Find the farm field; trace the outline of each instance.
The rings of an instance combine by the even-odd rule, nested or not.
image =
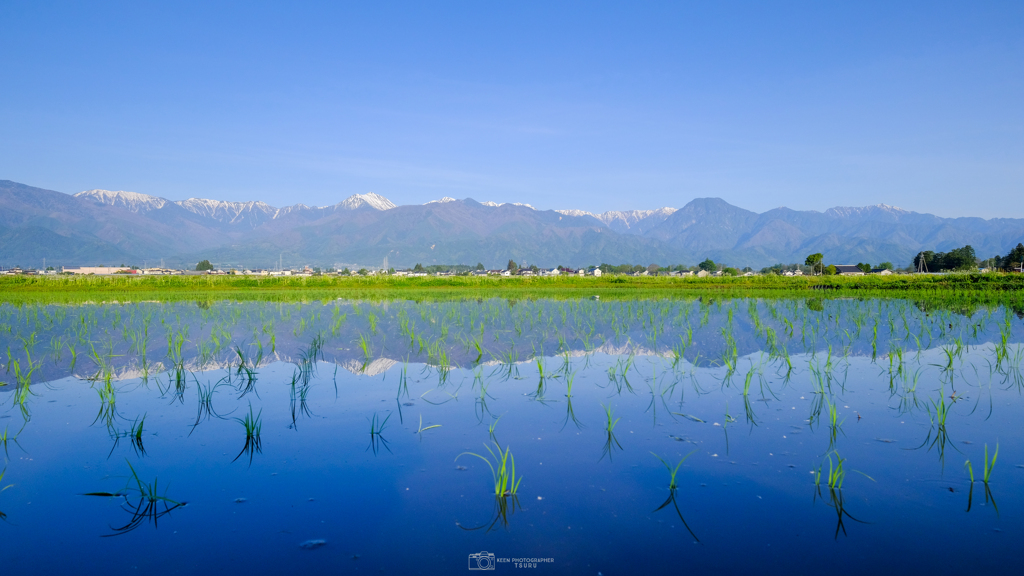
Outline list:
[[[485,551],[500,559],[539,559],[538,569],[581,574],[668,573],[683,564],[700,570],[810,572],[842,555],[837,573],[872,572],[881,561],[894,571],[1009,570],[1024,523],[1024,443],[1018,425],[1024,415],[1024,317],[1010,290],[916,290],[913,298],[848,297],[848,284],[824,292],[800,285],[804,297],[734,297],[735,284],[720,281],[697,293],[657,280],[628,284],[632,297],[610,282],[569,282],[558,296],[502,297],[472,290],[555,290],[544,282],[443,288],[401,283],[387,289],[421,291],[425,297],[355,297],[382,284],[272,282],[270,287],[225,282],[203,290],[176,278],[157,286],[168,299],[124,298],[145,285],[91,278],[49,302],[39,284],[23,283],[0,309],[0,442],[6,462],[0,482],[0,528],[12,570],[52,573],[79,566],[145,572],[337,570],[434,574],[465,570],[468,555]],[[944,554],[950,540],[958,542],[958,554]],[[168,555],[169,545],[191,552]],[[748,554],[734,554],[739,538]],[[48,553],[58,541],[65,554]]]

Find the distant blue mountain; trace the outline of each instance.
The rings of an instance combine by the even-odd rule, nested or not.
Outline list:
[[[397,206],[377,194],[354,195],[326,208],[297,205],[278,209],[261,202],[228,202],[193,198],[176,202],[139,193],[94,190],[71,195],[0,180],[0,265],[41,266],[43,257],[49,265],[128,264],[157,263],[189,265],[206,258],[220,266],[269,267],[281,260],[287,265],[376,266],[386,257],[392,266],[443,263],[484,263],[487,267],[504,266],[510,258],[521,264],[581,266],[603,263],[664,264],[694,264],[706,258],[737,267],[802,262],[808,253],[823,252],[830,263],[891,262],[903,267],[921,250],[945,251],[970,243],[981,257],[1004,254],[1024,238],[1024,219],[942,218],[883,205],[855,208],[833,208],[824,212],[777,209],[760,214],[739,208],[717,198],[694,198],[680,208],[593,214],[577,210],[537,210],[525,205],[446,199],[422,205]]]

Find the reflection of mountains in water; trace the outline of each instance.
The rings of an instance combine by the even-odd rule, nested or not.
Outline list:
[[[368,361],[364,357],[336,358],[319,360],[317,364],[329,364],[338,366],[355,375],[376,376],[386,372],[396,365],[407,360],[379,357]],[[153,362],[144,367],[136,360],[120,366],[111,366],[110,373],[111,381],[122,381],[155,377],[169,372],[174,368],[161,362]],[[600,354],[614,356],[649,356],[664,355],[655,350],[629,342],[622,344],[607,343],[588,350],[584,349],[572,350],[568,353],[571,358],[579,358],[594,354]],[[196,373],[220,370],[237,370],[239,363],[237,356],[227,356],[202,362],[198,357],[186,360],[182,366],[185,371]],[[270,365],[280,363],[300,366],[301,360],[294,356],[276,353],[263,358],[257,371]],[[79,380],[93,380],[100,379],[104,376],[98,369],[89,371],[78,368],[71,374]],[[556,360],[564,354],[543,355],[534,354],[512,361],[516,365],[530,364],[540,357]],[[452,363],[449,367],[456,368],[468,365],[497,366],[507,362],[493,358],[479,362]],[[414,362],[426,364],[437,367],[437,363],[423,362],[413,359]]]
[[[360,359],[350,358],[318,361],[317,364],[327,363],[338,366],[356,375],[376,376],[382,374],[400,362],[400,361],[386,358],[378,358],[368,362]],[[152,378],[170,372],[173,368],[161,362],[153,362],[144,367],[136,361],[122,366],[111,366],[110,375],[112,381],[125,381],[147,377]],[[186,361],[183,366],[184,371],[196,373],[220,370],[237,370],[239,363],[238,359],[229,357],[201,362],[196,358]],[[277,363],[300,365],[299,361],[293,357],[277,354],[263,358],[258,370]],[[99,370],[87,371],[79,369],[72,372],[74,377],[81,380],[93,380],[102,378],[103,374]]]
[[[196,373],[216,370],[237,372],[241,352],[248,363],[263,354],[258,371],[273,363],[287,373],[286,362],[299,369],[306,358],[331,363],[354,374],[380,375],[398,363],[469,368],[479,365],[524,364],[547,358],[556,366],[560,356],[581,357],[591,354],[614,356],[670,357],[683,352],[687,363],[722,364],[726,358],[742,358],[762,352],[795,357],[803,353],[883,357],[891,351],[954,345],[955,338],[972,347],[1001,338],[1006,324],[985,319],[1003,317],[1001,310],[983,311],[976,317],[922,310],[904,301],[779,301],[643,300],[619,302],[492,299],[435,303],[348,301],[295,304],[275,304],[219,302],[201,306],[186,303],[105,305],[84,307],[41,306],[40,310],[53,324],[31,334],[37,343],[30,357],[24,336],[36,328],[34,311],[0,307],[0,320],[17,329],[0,335],[0,350],[7,348],[24,369],[32,361],[32,382],[47,382],[71,376],[86,379],[103,378],[97,363],[110,364],[114,380],[161,376],[173,367],[168,359],[172,337],[185,358],[184,369]],[[114,327],[100,340],[81,340],[80,325]],[[147,333],[147,317],[155,321],[140,355],[140,336]],[[143,365],[142,356],[160,360]],[[1010,333],[1010,342],[1019,341],[1019,334]],[[10,385],[13,376],[0,376]],[[156,318],[166,327],[157,330]]]

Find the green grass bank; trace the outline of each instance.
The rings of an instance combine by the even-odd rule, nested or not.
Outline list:
[[[381,276],[357,277],[316,276],[310,277],[213,276],[0,276],[0,301],[11,303],[34,302],[68,303],[89,301],[192,300],[256,300],[277,301],[345,299],[403,299],[412,300],[502,298],[538,298],[571,299],[595,296],[609,299],[714,297],[731,298],[759,297],[764,298],[900,298],[936,300],[949,304],[1007,304],[1019,309],[1024,302],[1024,276],[1017,274],[985,273],[981,274],[786,277],[772,276],[703,278],[606,276],[602,277],[418,277],[414,278]]]

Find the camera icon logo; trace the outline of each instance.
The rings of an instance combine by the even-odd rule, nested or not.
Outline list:
[[[495,570],[495,554],[483,551],[478,553],[472,553],[468,555],[468,570]]]

